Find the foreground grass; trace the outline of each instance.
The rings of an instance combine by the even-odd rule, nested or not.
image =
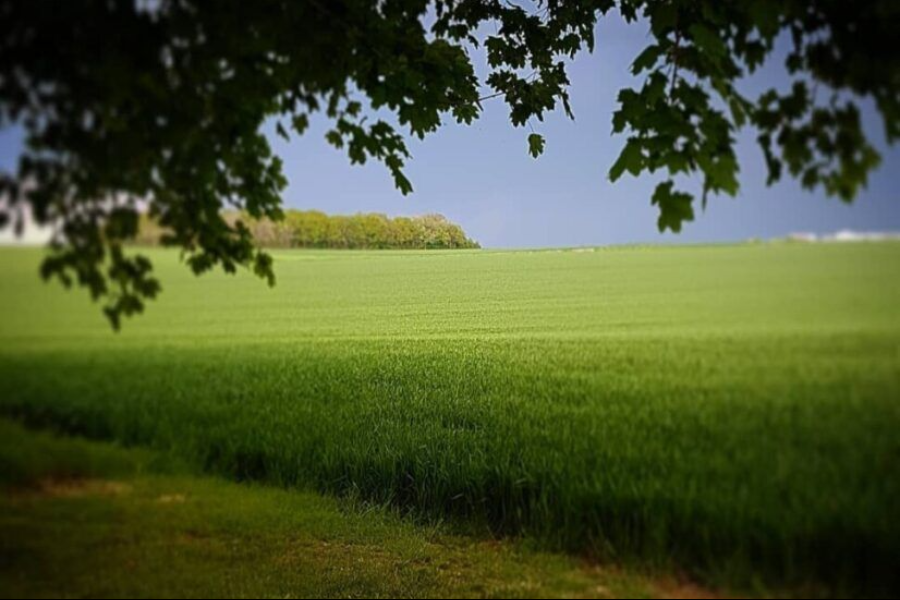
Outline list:
[[[272,292],[250,277],[194,279],[178,266],[174,254],[154,253],[166,289],[162,300],[119,335],[110,334],[94,306],[36,282],[37,252],[0,252],[0,308],[9,318],[0,323],[0,411],[36,425],[153,448],[225,477],[326,491],[395,506],[427,520],[453,519],[596,557],[682,570],[714,583],[811,585],[823,592],[857,591],[888,595],[899,588],[895,557],[900,556],[900,439],[900,244],[859,244],[626,249],[593,252],[361,253],[297,252],[278,255],[279,286]]]
[[[0,597],[381,597],[641,597],[701,591],[670,581],[652,581],[619,571],[587,567],[567,558],[529,550],[519,545],[451,535],[441,528],[420,528],[378,509],[348,511],[336,502],[313,494],[242,485],[207,477],[200,477],[152,453],[30,432],[0,419]]]

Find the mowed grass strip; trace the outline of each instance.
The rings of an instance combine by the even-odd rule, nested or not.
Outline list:
[[[189,468],[149,452],[36,433],[0,419],[0,594],[2,598],[106,597],[385,598],[408,597],[566,597],[571,598],[660,597],[708,591],[672,578],[653,578],[616,569],[591,566],[577,560],[530,549],[521,544],[453,535],[441,527],[418,527],[388,511],[370,508],[360,512],[345,504],[310,493],[285,491],[257,485],[242,485],[192,473]]]
[[[486,525],[496,532],[529,536],[550,547],[686,570],[709,581],[733,584],[822,585],[824,590],[890,594],[898,589],[896,560],[900,553],[900,438],[900,244],[762,245],[525,252],[288,252],[277,254],[279,285],[273,291],[249,277],[190,277],[172,253],[151,252],[163,277],[164,297],[118,335],[111,335],[94,305],[35,281],[38,251],[0,252],[0,308],[8,317],[0,326],[0,410],[36,425],[164,450],[201,468],[230,477],[319,490],[401,507],[420,517]]]

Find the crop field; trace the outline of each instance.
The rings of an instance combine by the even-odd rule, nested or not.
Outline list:
[[[416,520],[446,522],[530,540],[543,549],[687,572],[700,580],[738,586],[797,586],[887,594],[900,588],[900,243],[806,244],[773,243],[729,246],[639,247],[558,251],[276,251],[277,286],[271,290],[250,275],[193,277],[173,252],[149,250],[163,284],[162,297],[115,335],[82,291],[66,292],[37,278],[41,250],[0,249],[0,414],[33,426],[168,453],[212,475],[342,496],[398,508]]]

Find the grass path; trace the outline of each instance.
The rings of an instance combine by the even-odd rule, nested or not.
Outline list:
[[[26,430],[9,421],[0,421],[0,597],[502,597],[646,597],[709,594],[703,590],[668,580],[653,580],[618,569],[591,567],[573,558],[534,551],[518,543],[455,535],[439,527],[421,528],[380,509],[349,511],[337,501],[313,494],[231,482],[193,474],[153,453]]]

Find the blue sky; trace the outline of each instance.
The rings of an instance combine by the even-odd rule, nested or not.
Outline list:
[[[513,129],[501,98],[485,102],[485,113],[470,127],[451,122],[423,141],[409,140],[413,156],[406,171],[416,191],[405,198],[394,187],[386,168],[377,163],[351,167],[345,155],[325,144],[324,123],[315,121],[306,135],[287,143],[272,135],[272,144],[283,159],[290,184],[284,196],[287,207],[320,209],[330,213],[383,212],[391,215],[439,212],[457,222],[486,247],[531,247],[724,241],[781,236],[793,231],[829,232],[844,228],[883,231],[900,229],[900,147],[886,148],[880,123],[871,106],[862,106],[873,139],[883,153],[883,166],[871,177],[869,187],[850,207],[819,192],[809,193],[791,179],[767,188],[763,160],[750,131],[741,136],[738,151],[742,166],[742,190],[737,198],[712,197],[707,208],[679,234],[660,234],[656,228],[656,211],[649,202],[657,177],[636,179],[627,175],[612,185],[606,175],[625,139],[611,136],[611,119],[618,89],[637,83],[629,72],[629,64],[648,42],[645,25],[626,25],[614,16],[599,24],[595,54],[581,54],[570,67],[572,105],[577,119],[573,122],[558,113],[533,126],[548,139],[545,154],[535,161],[527,153],[527,129]],[[745,89],[749,91],[788,84],[778,65],[755,76]],[[13,165],[21,142],[15,132],[0,133],[0,167]]]

